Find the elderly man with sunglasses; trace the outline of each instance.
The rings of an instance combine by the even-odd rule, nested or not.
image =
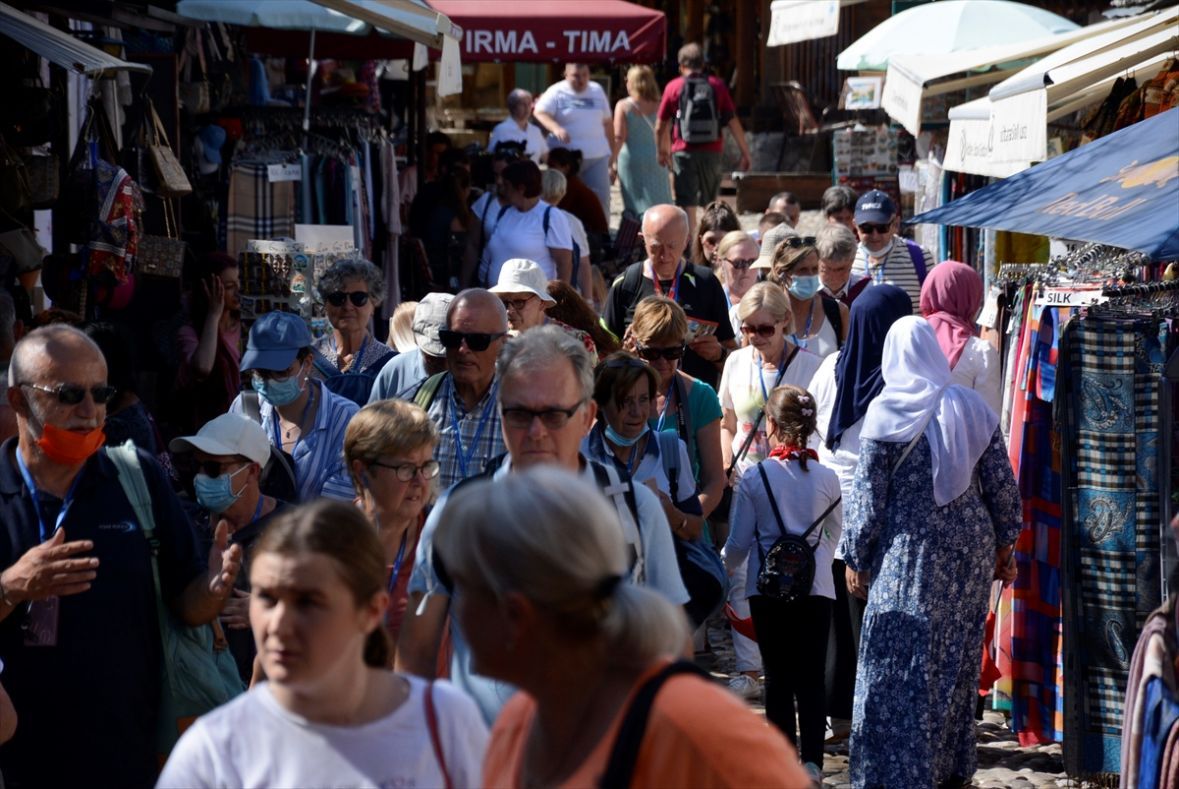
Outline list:
[[[856,204],[854,219],[860,241],[852,269],[854,274],[868,277],[872,284],[890,284],[901,288],[913,299],[914,312],[918,312],[922,285],[928,270],[936,261],[929,251],[895,233],[899,219],[895,203],[887,193],[879,190],[871,190],[860,197]]]
[[[690,600],[676,560],[672,531],[658,497],[644,485],[624,481],[615,469],[585,458],[580,444],[591,428],[598,410],[593,397],[594,379],[589,354],[579,342],[555,327],[538,327],[515,338],[501,351],[497,364],[499,379],[498,408],[506,453],[493,460],[482,474],[492,478],[540,465],[554,465],[579,474],[603,490],[614,505],[631,554],[630,581],[658,591],[677,606]],[[435,531],[445,527],[446,498],[442,497],[427,520],[416,555],[406,616],[399,637],[396,668],[430,678],[436,674],[439,645],[450,607],[449,583],[430,551]],[[454,616],[450,619],[452,651],[450,679],[475,699],[490,724],[515,689],[474,673],[469,648]]]
[[[114,394],[100,349],[84,333],[66,325],[53,325],[31,332],[16,346],[9,372],[8,402],[17,415],[18,436],[0,445],[0,653],[5,666],[4,679],[21,717],[16,737],[0,750],[0,768],[8,786],[152,786],[158,771],[156,733],[160,687],[160,652],[152,553],[141,522],[121,486],[115,464],[102,446],[105,409]],[[206,563],[200,561],[194,532],[162,468],[149,454],[137,453],[153,508],[159,582],[164,604],[187,625],[210,623],[222,609],[239,572],[241,548],[227,546],[227,530],[219,527]]]
[[[487,461],[504,452],[499,410],[495,407],[498,385],[495,361],[508,335],[508,315],[498,295],[480,287],[461,291],[451,303],[447,313],[447,328],[439,331],[439,340],[446,353],[447,371],[428,378],[410,399],[427,412],[438,428],[440,436],[435,455],[441,467],[440,485],[444,488],[482,472]]]

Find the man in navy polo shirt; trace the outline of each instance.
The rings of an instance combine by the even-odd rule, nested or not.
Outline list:
[[[16,346],[9,372],[8,402],[16,414],[19,435],[0,446],[0,657],[20,723],[16,736],[0,749],[0,770],[8,787],[73,785],[152,786],[157,772],[156,736],[161,654],[149,547],[114,466],[101,448],[106,405],[113,395],[102,353],[85,334],[69,326],[53,325],[30,333]],[[168,606],[185,623],[196,626],[213,620],[222,608],[239,570],[241,548],[226,548],[226,529],[220,529],[206,566],[199,561],[193,531],[159,464],[141,451],[140,460],[153,503],[159,549],[160,584]]]

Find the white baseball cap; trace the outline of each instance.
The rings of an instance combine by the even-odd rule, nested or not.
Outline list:
[[[531,293],[545,302],[555,305],[556,301],[547,291],[547,285],[548,279],[537,262],[526,259],[509,259],[502,264],[497,284],[488,290],[495,294]]]
[[[210,455],[225,456],[239,455],[263,466],[269,461],[271,449],[266,434],[260,424],[241,414],[225,413],[203,425],[195,436],[178,437],[170,442],[169,449],[176,454],[196,450]]]

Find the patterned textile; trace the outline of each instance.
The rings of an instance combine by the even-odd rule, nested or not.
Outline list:
[[[849,568],[871,571],[871,583],[860,645],[850,754],[851,779],[854,786],[932,787],[952,777],[971,778],[977,766],[974,713],[980,667],[979,659],[996,546],[1011,543],[1020,530],[1020,500],[998,429],[976,466],[978,484],[945,507],[934,507],[930,448],[925,437],[917,441],[902,467],[893,470],[906,444],[864,439],[851,495],[845,503],[845,526],[839,547]]]
[[[1064,634],[1068,651],[1066,664],[1064,761],[1070,775],[1113,774],[1119,770],[1121,729],[1132,648],[1145,619],[1160,603],[1158,466],[1159,458],[1158,382],[1167,351],[1160,343],[1160,324],[1156,321],[1116,317],[1096,310],[1067,327],[1062,342],[1065,433],[1065,522],[1071,526],[1065,531]]]
[[[483,397],[469,412],[455,391],[452,377],[447,373],[426,412],[438,427],[440,436],[434,456],[441,466],[439,485],[445,491],[462,479],[482,473],[488,461],[506,452],[502,431],[500,410],[497,406],[498,379],[494,380]]]
[[[269,182],[267,163],[241,162],[232,164],[229,180],[227,207],[227,230],[226,251],[235,257],[246,249],[247,242],[252,239],[269,239],[283,237],[294,237],[296,213],[295,182]]]

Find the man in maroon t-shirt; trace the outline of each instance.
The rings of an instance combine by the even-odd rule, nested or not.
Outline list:
[[[701,48],[697,43],[688,43],[679,50],[678,59],[681,76],[668,83],[662,97],[655,129],[661,166],[672,166],[674,174],[675,203],[687,212],[689,219],[689,238],[694,237],[696,228],[696,207],[709,204],[718,194],[722,171],[723,127],[729,128],[742,153],[737,169],[742,171],[749,170],[750,154],[742,125],[736,115],[734,103],[725,83],[715,76],[706,76],[713,92],[715,108],[718,116],[715,139],[705,142],[686,143],[681,134],[679,119],[681,100],[686,78],[703,78],[704,60]]]

